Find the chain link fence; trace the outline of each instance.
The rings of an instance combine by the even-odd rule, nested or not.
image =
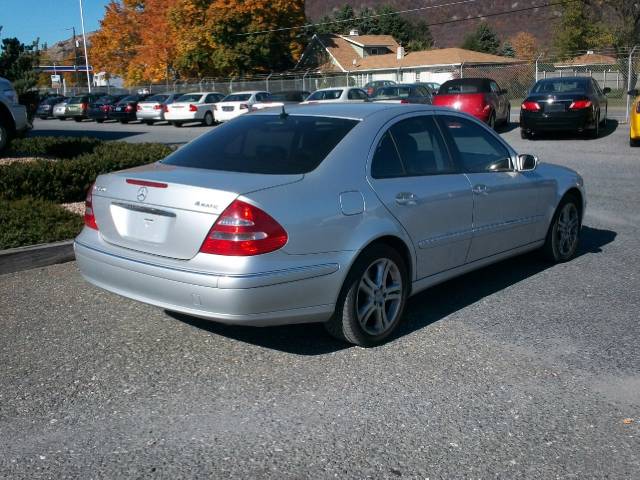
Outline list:
[[[262,90],[274,92],[292,90],[298,90],[310,92],[320,88],[352,86],[364,86],[368,81],[387,79],[399,82],[443,82],[449,79],[486,77],[494,79],[507,93],[514,107],[527,96],[528,92],[538,79],[583,76],[594,78],[602,88],[609,87],[610,110],[613,116],[621,120],[628,119],[629,99],[627,92],[635,87],[640,70],[640,46],[619,51],[582,52],[569,60],[540,55],[536,58],[515,63],[469,64],[414,68],[405,68],[385,71],[367,72],[359,71],[336,73],[305,72],[301,71],[239,77],[223,78],[205,77],[197,79],[183,79],[170,82],[144,84],[122,88],[107,86],[92,87],[93,92],[109,94],[179,92],[214,91],[226,94],[244,90]],[[67,95],[86,93],[86,87],[67,88]]]

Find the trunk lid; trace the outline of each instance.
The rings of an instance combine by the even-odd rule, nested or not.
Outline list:
[[[445,106],[467,112],[474,112],[483,107],[486,102],[485,93],[474,93],[472,94],[450,94],[436,95],[433,99],[433,105],[438,106]]]
[[[584,94],[576,93],[570,94],[539,94],[531,95],[525,100],[537,102],[540,106],[543,113],[554,113],[565,112],[569,110],[569,107],[574,100],[580,100],[588,98]]]
[[[186,260],[194,257],[198,252],[207,234],[218,217],[239,195],[299,181],[304,175],[267,175],[217,171],[173,166],[156,163],[115,173],[98,176],[93,193],[93,209],[101,235],[109,243],[134,250],[161,256]]]

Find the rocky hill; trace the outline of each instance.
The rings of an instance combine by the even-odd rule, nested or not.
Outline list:
[[[420,18],[430,24],[448,22],[441,25],[434,25],[430,27],[436,47],[446,47],[459,46],[467,33],[475,29],[481,20],[477,19],[462,21],[458,20],[496,13],[543,5],[543,0],[524,1],[516,0],[480,0],[470,3],[431,9],[409,14],[413,18]],[[549,45],[558,15],[557,7],[548,7],[502,15],[485,17],[487,21],[503,40],[511,37],[522,30],[535,35],[541,45]],[[307,16],[316,20],[347,3],[358,9],[366,6],[374,8],[386,4],[393,6],[396,10],[403,10],[426,6],[454,2],[439,0],[423,0],[419,2],[412,0],[306,0]]]
[[[74,61],[74,45],[73,38],[65,39],[48,46],[48,48],[42,52],[43,62],[46,63],[51,63],[55,62],[61,64],[73,65]],[[78,63],[82,63],[84,60],[84,54],[81,35],[77,35],[76,38],[78,45],[77,49]],[[91,36],[94,32],[87,33],[87,45],[90,46],[91,42]]]

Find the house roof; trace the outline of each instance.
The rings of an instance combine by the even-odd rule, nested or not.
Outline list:
[[[400,46],[390,36],[351,36],[347,37],[329,34],[317,36],[318,40],[338,65],[326,64],[318,68],[324,71],[361,71],[419,67],[470,64],[492,64],[521,63],[522,60],[494,55],[457,48],[448,48],[409,52],[401,59],[397,59],[396,47]],[[354,38],[360,40],[369,37],[377,38],[386,37],[392,39],[395,46],[385,45],[392,49],[393,53],[360,57],[351,44]],[[369,42],[366,46],[372,46]]]
[[[340,37],[349,42],[362,47],[386,47],[395,50],[399,45],[393,37],[389,35],[341,35]]]
[[[599,54],[592,53],[588,53],[583,55],[573,58],[564,62],[557,63],[556,66],[573,66],[596,65],[613,65],[617,64],[617,60],[615,57]]]

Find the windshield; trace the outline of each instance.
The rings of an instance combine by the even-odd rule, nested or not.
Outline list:
[[[411,91],[410,87],[382,87],[377,90],[372,98],[380,99],[389,98],[407,98],[411,96]]]
[[[223,98],[221,102],[232,102],[243,101],[247,101],[251,98],[251,94],[230,94]]]
[[[161,103],[168,99],[170,97],[167,95],[157,94],[159,95],[154,95],[144,100],[147,102],[156,102]]]
[[[467,80],[456,80],[445,82],[439,89],[438,94],[442,95],[445,94],[469,94],[482,93],[486,92],[483,81],[474,81],[472,78]]]
[[[583,93],[586,89],[586,81],[579,79],[568,79],[564,80],[560,79],[556,79],[552,80],[543,80],[536,83],[532,89],[532,93],[571,93],[576,92]]]
[[[356,120],[310,116],[299,116],[289,115],[282,119],[279,115],[258,115],[241,117],[202,136],[173,153],[161,162],[172,165],[213,170],[249,173],[270,174],[298,174],[310,172],[316,168],[357,123]]]
[[[308,101],[319,100],[337,100],[341,97],[343,90],[320,90],[322,91],[317,91],[311,94],[307,99]]]
[[[179,102],[199,102],[203,95],[199,94],[184,94],[174,101]]]

